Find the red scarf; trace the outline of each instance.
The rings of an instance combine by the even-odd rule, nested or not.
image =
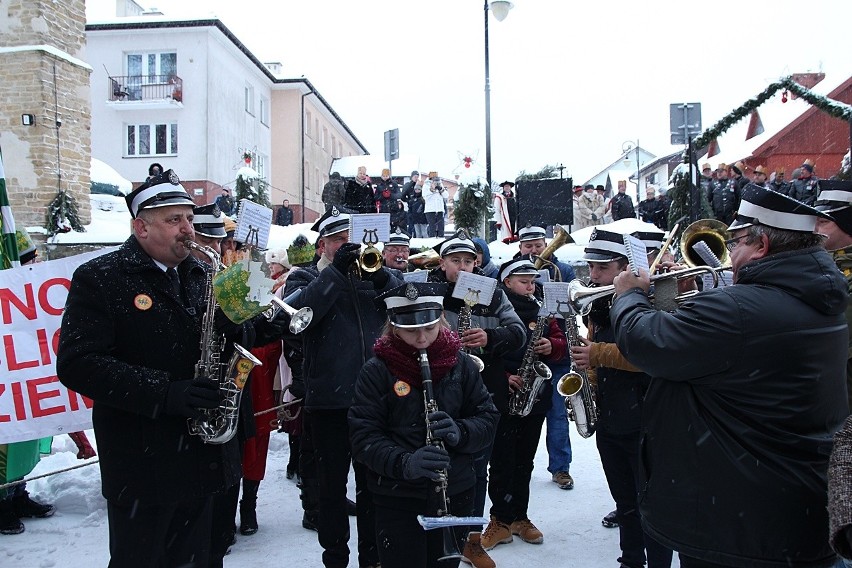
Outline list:
[[[378,338],[374,346],[374,352],[377,357],[384,361],[393,377],[417,388],[422,388],[422,376],[418,358],[419,354],[418,350],[412,347],[394,335],[384,335]],[[435,386],[446,376],[456,363],[461,345],[458,337],[453,331],[441,326],[437,339],[426,349],[428,357],[433,381]]]

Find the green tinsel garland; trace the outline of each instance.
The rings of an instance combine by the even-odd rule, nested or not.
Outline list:
[[[694,148],[702,148],[720,136],[732,126],[750,114],[780,90],[787,89],[810,104],[834,117],[846,120],[852,119],[852,107],[842,102],[833,100],[813,92],[793,81],[791,77],[785,77],[776,82],[771,83],[762,93],[747,101],[701,134],[694,142]]]
[[[48,206],[46,220],[47,233],[50,238],[58,233],[63,233],[68,232],[72,229],[77,232],[85,232],[85,229],[80,220],[76,201],[73,196],[64,191],[59,191],[57,195],[54,199]]]
[[[454,208],[454,221],[456,229],[464,228],[472,236],[480,236],[480,230],[484,220],[492,213],[491,206],[492,194],[478,182],[474,184],[459,187],[459,197]]]

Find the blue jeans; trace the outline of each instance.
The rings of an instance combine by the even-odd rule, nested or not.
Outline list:
[[[558,393],[556,389],[558,378],[568,370],[566,366],[564,371],[562,366],[554,365],[551,389],[553,399],[553,403],[546,415],[546,444],[549,458],[547,470],[552,474],[559,472],[569,472],[572,459],[572,453],[569,432],[571,426],[568,421],[565,404],[565,398]]]

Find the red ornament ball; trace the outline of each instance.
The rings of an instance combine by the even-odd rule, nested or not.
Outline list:
[[[470,168],[471,166],[472,161],[473,161],[471,157],[464,157],[463,161],[464,163],[464,167],[466,168]]]
[[[786,103],[788,99],[788,93],[785,89],[785,91],[783,91],[781,99],[782,103]]]
[[[252,157],[247,155],[247,156],[244,157],[245,164],[248,165],[250,164],[252,160],[251,158]]]

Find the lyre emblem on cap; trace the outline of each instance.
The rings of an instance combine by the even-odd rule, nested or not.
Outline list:
[[[402,234],[401,230],[399,226],[397,226],[396,229],[395,234],[400,235]]]
[[[456,232],[456,237],[463,240],[469,240],[469,239],[468,235],[464,229],[459,229],[457,233]]]
[[[405,296],[408,300],[413,301],[417,299],[419,295],[417,288],[410,282],[405,289]]]
[[[337,206],[333,206],[331,212],[331,216],[335,216],[335,217],[340,215],[340,211],[335,207]]]
[[[595,228],[591,234],[589,238],[589,240],[590,242],[597,239],[597,231]]]
[[[173,185],[178,185],[180,184],[180,180],[178,176],[173,170],[169,170],[168,175],[168,181]]]

